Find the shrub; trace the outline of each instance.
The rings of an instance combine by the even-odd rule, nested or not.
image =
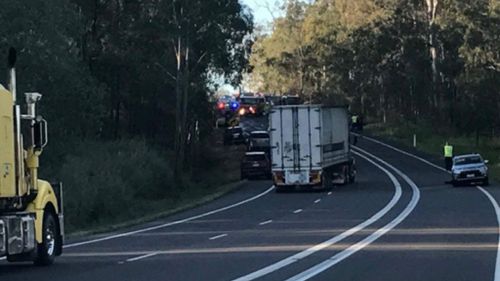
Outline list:
[[[79,229],[135,218],[147,210],[148,202],[160,200],[168,196],[176,196],[176,191],[173,187],[173,173],[165,155],[148,146],[145,141],[133,140],[108,142],[85,141],[74,147],[74,153],[65,157],[59,172],[60,178],[64,183],[65,189],[65,202],[66,222],[68,230]]]

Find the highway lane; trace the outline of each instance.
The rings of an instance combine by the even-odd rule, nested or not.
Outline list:
[[[474,187],[455,188],[443,183],[449,179],[449,174],[421,161],[366,139],[360,139],[358,146],[391,163],[410,177],[421,189],[421,200],[415,211],[395,230],[390,232],[362,251],[346,260],[340,265],[322,272],[309,280],[496,280],[495,276],[498,245],[498,227],[496,215],[489,199],[481,191]],[[498,200],[498,192],[493,192],[493,196]],[[496,186],[490,186],[487,190],[495,190]]]
[[[73,248],[53,267],[45,269],[50,279],[59,274],[66,277],[71,274],[71,280],[85,280],[115,277],[110,280],[147,280],[161,280],[165,276],[169,276],[168,280],[228,280],[252,269],[261,267],[326,239],[370,215],[382,206],[391,196],[393,187],[380,172],[375,171],[365,177],[360,175],[360,184],[354,188],[360,192],[371,187],[361,183],[370,181],[380,186],[380,192],[364,196],[356,196],[351,192],[336,196],[325,193],[290,193],[280,194],[272,193],[246,206],[229,211],[227,214],[221,213],[226,219],[231,216],[240,217],[239,224],[246,224],[249,219],[254,222],[253,228],[242,231],[234,231],[226,237],[210,241],[207,234],[201,242],[199,235],[188,235],[198,232],[189,224],[175,226],[185,228],[181,234],[190,247],[178,247],[179,239],[171,239],[175,234],[175,229],[169,228],[159,235],[157,231],[110,241]],[[13,269],[9,268],[11,274],[0,274],[0,278],[10,278],[7,280],[19,280],[39,271],[39,268],[24,267],[25,273],[20,275],[16,271],[19,267]],[[118,264],[122,261],[158,250],[170,252],[124,264]],[[368,206],[363,211],[351,202],[359,202]],[[261,226],[256,222],[262,222],[271,217],[274,222]],[[206,223],[205,227],[211,231],[218,225]],[[331,218],[321,218],[320,213],[327,215],[331,213]],[[294,213],[299,206],[304,210],[299,213]],[[140,251],[129,255],[129,250]],[[0,272],[10,272],[4,267]],[[344,196],[352,197],[348,201]],[[112,252],[117,255],[105,255]],[[57,280],[66,280],[59,276]],[[204,225],[203,221],[195,224]],[[256,185],[265,184],[259,181]],[[381,201],[379,204],[370,201]],[[234,264],[234,268],[227,267]]]
[[[69,248],[53,267],[37,268],[28,264],[16,265],[0,262],[0,280],[24,280],[35,277],[41,280],[233,280],[256,272],[334,237],[364,222],[387,205],[395,195],[396,187],[386,173],[361,157],[356,157],[359,167],[358,184],[337,187],[331,192],[298,192],[279,194],[272,192],[264,193],[272,184],[268,181],[249,181],[239,190],[211,203],[167,218],[130,229],[135,230],[180,220],[229,206],[260,194],[256,199],[223,211],[173,225],[95,243]],[[420,161],[365,139],[359,141],[359,147],[383,159],[409,176],[421,190],[421,198],[416,207],[401,223],[378,239],[337,264],[314,276],[311,280],[493,280],[498,238],[498,230],[495,213],[487,197],[474,187],[455,189],[443,184],[448,178],[447,174]],[[365,239],[398,217],[412,201],[412,190],[405,179],[384,165],[377,162],[391,172],[401,187],[401,196],[389,211],[364,229],[332,245],[267,274],[256,280],[286,280],[310,269],[335,255],[346,252],[347,248]],[[266,129],[265,118],[247,119],[242,122],[245,131]],[[489,190],[498,199],[498,191],[492,186]],[[91,238],[109,237],[110,233]]]
[[[229,280],[253,271],[331,238],[365,220],[382,208],[392,197],[395,189],[385,174],[365,161],[359,159],[361,171],[358,184],[339,188],[332,193],[303,192],[279,194],[269,193],[256,200],[229,210],[163,229],[158,229],[102,242],[66,249],[65,253],[52,268],[35,268],[28,265],[15,266],[2,264],[0,268],[0,279],[5,280],[22,280],[40,274],[37,278],[44,280],[67,280],[68,276],[73,280],[166,280]],[[270,182],[262,181],[248,183],[239,191],[205,206],[167,219],[170,221],[216,209],[262,192],[269,188]],[[400,200],[409,200],[405,194]],[[162,223],[157,221],[147,226]]]

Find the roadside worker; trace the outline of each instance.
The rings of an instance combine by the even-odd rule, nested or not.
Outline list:
[[[445,166],[446,170],[450,171],[452,166],[453,150],[453,146],[447,143],[444,145],[444,150]]]
[[[359,128],[358,129],[359,116],[357,115],[352,115],[351,118],[351,128],[353,131],[357,131]]]

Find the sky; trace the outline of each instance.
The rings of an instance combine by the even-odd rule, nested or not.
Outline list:
[[[273,20],[273,16],[278,16],[280,11],[278,7],[283,3],[283,0],[240,0],[241,3],[249,7],[253,12],[254,18],[254,22],[258,25],[263,25],[265,26]]]
[[[273,20],[273,16],[276,17],[280,15],[279,5],[281,5],[284,0],[238,0],[243,4],[247,6],[252,10],[254,17],[254,22],[256,26],[262,26],[267,27]],[[218,89],[221,95],[230,94],[234,93],[237,90],[230,85],[224,84]]]

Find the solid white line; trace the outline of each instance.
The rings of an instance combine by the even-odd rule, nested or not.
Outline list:
[[[209,238],[209,240],[213,240],[221,238],[226,236],[229,234],[223,234],[215,236]]]
[[[259,225],[265,225],[273,222],[273,220],[269,220],[259,223]]]
[[[415,155],[397,148],[391,145],[382,142],[372,138],[366,136],[362,136],[363,138],[391,149],[413,158],[417,159],[431,166],[447,173],[451,172],[447,170],[446,169],[431,162],[427,160]],[[353,133],[355,135],[360,136],[359,134]],[[350,147],[354,147],[358,148],[356,146],[352,146]]]
[[[302,209],[298,209],[292,212],[295,214],[299,213],[303,211]]]
[[[496,262],[494,278],[494,281],[500,281],[500,206],[491,194],[483,188],[479,186],[476,187],[487,196],[493,206],[494,207],[497,219],[498,229],[499,234],[497,251]]]
[[[321,200],[322,199],[318,199],[314,201],[315,204],[319,203]]]
[[[494,281],[500,281],[500,211],[499,206],[497,202],[491,194],[485,189],[479,186],[476,187],[485,194],[488,198],[492,204],[495,210],[498,226],[499,224],[498,233],[499,240],[498,243],[496,261],[495,274]],[[394,147],[369,137],[362,137],[373,142],[380,144],[398,152],[416,159],[421,161],[431,166],[449,174],[451,172],[439,166],[413,154],[407,152]]]
[[[128,232],[113,235],[96,239],[65,245],[64,248],[69,248],[89,244],[95,243],[108,240],[129,236],[135,234],[149,231],[163,228],[183,223],[204,217],[224,211],[244,204],[255,200],[267,194],[273,190],[275,186],[271,186],[270,188],[263,192],[257,195],[247,199],[231,205],[211,211],[198,215],[184,219],[171,222],[159,225]]]
[[[158,253],[154,252],[156,253],[151,253],[144,255],[133,258],[130,258],[125,261],[127,262],[132,262],[147,258],[158,254]]]
[[[328,192],[327,194],[328,196],[332,194],[332,192]]]
[[[393,220],[364,239],[322,262],[286,280],[287,281],[301,281],[310,279],[340,262],[372,243],[402,222],[415,208],[420,198],[420,192],[416,184],[405,174],[388,163],[362,149],[355,147],[359,150],[382,163],[394,171],[406,181],[411,187],[413,192],[411,200],[402,212]]]
[[[401,185],[394,175],[377,163],[363,155],[355,152],[355,153],[383,171],[391,180],[395,188],[395,192],[392,198],[384,207],[371,217],[365,221],[345,231],[340,234],[329,239],[323,242],[284,259],[270,265],[248,274],[233,280],[234,281],[248,281],[256,279],[271,273],[307,257],[317,252],[343,240],[344,239],[360,231],[374,223],[384,216],[387,213],[395,206],[401,197],[402,191]]]

